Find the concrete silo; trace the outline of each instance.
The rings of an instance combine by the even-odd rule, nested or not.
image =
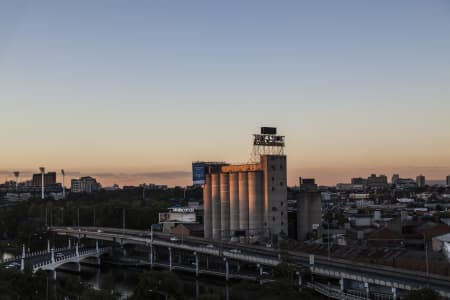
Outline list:
[[[248,173],[246,172],[239,172],[238,178],[239,182],[239,222],[240,230],[244,230],[247,232],[249,228],[249,209],[248,186]]]
[[[212,196],[211,176],[212,175],[208,174],[205,177],[205,182],[203,192],[203,196],[204,218],[204,237],[210,239],[212,238],[212,200],[211,202]]]
[[[229,173],[220,173],[220,192],[221,214],[221,238],[227,240],[230,236],[230,201],[229,178]]]
[[[215,240],[221,240],[221,214],[220,191],[220,177],[219,173],[211,173],[211,192],[212,214],[212,238]]]
[[[250,235],[257,235],[261,234],[264,230],[264,203],[263,172],[259,171],[248,172],[248,189],[249,211],[249,231]]]
[[[239,222],[239,176],[237,172],[234,172],[229,174],[230,197],[230,229],[231,235],[234,235],[235,231],[240,229]]]

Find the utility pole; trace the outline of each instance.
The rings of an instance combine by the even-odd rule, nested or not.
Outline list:
[[[41,176],[41,199],[44,200],[45,196],[44,178],[45,172],[45,167],[40,167],[39,170],[40,168]]]
[[[328,209],[328,224],[327,228],[328,234],[326,235],[328,235],[327,239],[328,243],[328,260],[330,260],[330,217],[329,219],[330,214],[329,207]]]
[[[123,227],[123,231],[122,229],[124,235],[125,231],[125,208],[122,209],[123,221],[122,219],[123,223],[122,221],[123,225],[122,223]]]
[[[15,171],[14,173],[15,181],[16,188],[16,192],[18,192],[18,188],[19,178],[20,173],[19,171]]]
[[[426,234],[423,234],[424,238],[425,255],[426,264],[426,268],[427,284],[427,288],[429,284],[429,267],[428,250],[427,241],[425,235]]]
[[[62,186],[63,192],[63,199],[65,199],[65,173],[64,169],[61,169],[61,173],[63,177],[63,182]]]

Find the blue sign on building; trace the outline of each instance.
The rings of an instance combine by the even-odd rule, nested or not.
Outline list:
[[[206,179],[205,175],[206,171],[206,164],[204,163],[192,163],[193,185],[194,184],[205,184],[205,179]]]

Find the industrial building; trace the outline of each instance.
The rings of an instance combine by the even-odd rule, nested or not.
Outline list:
[[[172,233],[172,231],[177,225],[184,224],[200,224],[203,218],[203,207],[196,202],[189,202],[187,207],[170,207],[167,212],[159,212],[159,222],[162,226],[162,231],[165,233]],[[197,233],[199,228],[196,228]],[[202,230],[203,233],[203,227]]]
[[[204,237],[210,239],[232,241],[247,241],[252,242],[265,239],[273,241],[280,235],[287,235],[288,229],[286,157],[283,153],[284,143],[284,137],[276,134],[276,128],[263,127],[260,134],[254,134],[254,149],[251,163],[232,165],[224,163],[197,163],[193,164],[195,182],[204,184],[203,196],[204,210]],[[200,171],[202,164],[204,172]]]
[[[299,178],[300,188],[300,192],[298,196],[297,203],[297,239],[300,241],[304,241],[308,234],[315,230],[319,228],[322,221],[322,209],[321,194],[317,187],[314,179],[305,179]]]

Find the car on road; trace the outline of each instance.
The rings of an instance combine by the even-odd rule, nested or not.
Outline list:
[[[175,236],[171,236],[170,239],[170,241],[175,242],[180,240]]]
[[[97,231],[98,233],[102,233],[103,231],[99,229]]]
[[[60,253],[56,253],[55,256],[55,257],[60,258],[65,256],[64,253],[58,252]]]
[[[5,268],[8,269],[18,268],[22,265],[21,264],[17,262],[13,262],[7,265],[6,266]]]
[[[241,252],[241,250],[237,249],[232,249],[228,251],[235,254],[240,254]]]
[[[211,244],[208,244],[204,247],[212,249],[213,248],[215,248],[215,246]]]

